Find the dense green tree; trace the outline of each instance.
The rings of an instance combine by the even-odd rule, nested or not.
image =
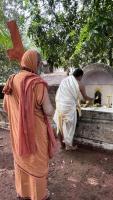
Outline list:
[[[11,48],[12,47],[12,43],[9,31],[8,31],[6,22],[10,20],[16,20],[17,23],[19,27],[20,32],[22,36],[25,45],[26,43],[28,44],[24,46],[27,47],[29,46],[29,41],[26,39],[27,31],[25,28],[26,23],[28,18],[29,18],[29,9],[30,8],[26,7],[26,1],[20,0],[15,0],[17,1],[11,0],[0,0],[0,82],[5,82],[9,75],[15,72],[19,69],[19,63],[18,63],[14,61],[10,61],[7,56],[7,49]],[[27,8],[27,12],[26,10]]]
[[[79,24],[77,27],[76,25],[78,22],[77,5],[78,7],[77,1],[73,0],[65,0],[61,1],[57,0],[51,1],[53,0],[33,1],[35,0],[31,1],[32,6],[32,10],[31,13],[32,17],[31,24],[29,30],[29,34],[35,42],[37,46],[40,46],[42,50],[44,56],[48,61],[50,68],[53,68],[53,66],[66,66],[70,64],[70,60],[69,59],[71,56],[75,48],[75,44],[77,43],[79,32]]]
[[[112,66],[113,64],[113,56],[112,58],[113,50],[113,25],[112,27],[113,21],[113,1],[109,0],[91,0],[90,3],[87,0],[84,2],[88,4],[86,5],[85,3],[83,10],[82,10],[84,15],[85,13],[85,18],[83,27],[81,27],[80,35],[78,44],[77,44],[73,55],[72,58],[77,60],[77,58],[82,65],[87,63],[94,62],[103,62],[108,64]]]
[[[4,1],[0,0],[0,82],[6,81],[5,80],[5,76],[7,79],[7,75],[9,70],[8,66],[10,65],[9,59],[7,57],[6,53],[6,49],[11,47],[11,41],[10,36],[7,29],[5,21],[6,20],[3,10],[3,2]]]
[[[31,0],[32,9],[31,13],[32,17],[31,23],[29,31],[29,35],[30,35],[37,45],[41,47],[44,55],[48,60],[50,65],[54,66],[77,65],[85,65],[92,62],[103,62],[112,65],[113,60],[112,56],[113,40],[113,25],[112,27],[113,21],[113,1],[109,0],[82,0],[78,1],[72,0],[42,0],[44,1],[38,0]],[[78,6],[78,2],[81,3],[80,6]]]
[[[113,50],[113,28],[112,24],[113,20],[113,1],[111,0],[46,0],[0,0],[0,20],[0,57],[1,55],[0,61],[2,66],[6,66],[5,59],[8,63],[8,60],[6,54],[6,49],[11,47],[11,41],[9,33],[6,27],[6,20],[12,19],[16,20],[20,30],[25,45],[28,49],[30,45],[35,46],[41,48],[41,52],[43,56],[48,62],[52,71],[53,66],[57,67],[61,66],[66,67],[74,66],[85,65],[92,62],[103,62],[108,64],[113,65],[113,56],[112,58]],[[28,40],[27,31],[29,36],[30,36],[30,40]],[[29,41],[33,41],[31,45]]]

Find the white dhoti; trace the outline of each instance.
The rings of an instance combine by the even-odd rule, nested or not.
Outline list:
[[[77,111],[76,111],[78,103],[79,91],[79,86],[77,81],[74,76],[71,75],[63,80],[60,85],[56,95],[56,109],[54,117],[54,120],[57,126],[57,133],[60,131],[63,135],[64,139],[64,143],[68,145],[72,146],[74,134],[75,132],[77,120]]]

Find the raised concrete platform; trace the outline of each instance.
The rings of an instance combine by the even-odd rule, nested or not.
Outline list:
[[[94,147],[98,147],[103,149],[112,150],[113,150],[113,108],[106,108],[102,107],[98,108],[92,108],[88,107],[90,108],[82,108],[82,115],[80,119],[79,120],[79,125],[77,129],[76,130],[75,137],[75,141],[82,144],[89,145]]]

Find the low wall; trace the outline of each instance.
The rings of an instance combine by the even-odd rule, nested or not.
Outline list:
[[[54,108],[55,108],[55,98],[56,92],[58,88],[58,85],[53,85],[49,86],[49,94],[51,102]]]
[[[9,125],[8,124],[7,114],[3,111],[2,104],[1,102],[0,104],[0,128],[7,129],[8,129]],[[50,85],[48,89],[51,102],[55,110],[55,98],[56,92],[58,88],[58,85]],[[1,89],[0,94],[2,90],[3,89]],[[3,94],[2,97],[3,99]],[[2,103],[2,98],[1,101]]]
[[[104,149],[113,150],[113,112],[107,112],[109,113],[102,111],[98,111],[84,110],[83,108],[82,112],[82,116],[79,120],[79,125],[77,129],[76,130],[74,139],[77,144],[81,144],[88,145],[101,148]],[[5,112],[4,114],[2,107],[0,109],[0,127],[6,129],[8,129],[8,125],[7,116]],[[48,89],[49,89],[49,93],[52,104],[54,107],[55,109],[55,98],[56,92],[58,88],[58,85],[53,84],[55,85],[50,85]]]
[[[113,112],[112,108],[111,111],[109,108],[108,112],[104,111],[96,110],[88,110],[83,109],[82,111],[82,115],[79,121],[79,125],[77,129],[76,130],[74,140],[78,143],[100,148],[109,150],[113,150]]]

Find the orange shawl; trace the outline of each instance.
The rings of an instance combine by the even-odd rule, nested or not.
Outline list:
[[[30,73],[30,75],[27,75],[23,80],[21,83],[20,89],[19,104],[19,123],[18,127],[19,135],[19,147],[18,152],[20,156],[26,156],[30,154],[35,153],[37,150],[35,142],[35,138],[33,133],[35,124],[34,123],[34,116],[33,97],[33,91],[36,85],[42,83],[47,87],[47,83],[37,75],[33,73]],[[48,118],[44,112],[45,121],[48,131],[48,139],[49,143],[48,148],[49,157],[51,158],[56,150],[56,140]],[[12,89],[14,74],[7,82],[6,86],[4,87],[3,91],[6,95],[10,95],[13,93]],[[28,113],[29,110],[29,115]]]

